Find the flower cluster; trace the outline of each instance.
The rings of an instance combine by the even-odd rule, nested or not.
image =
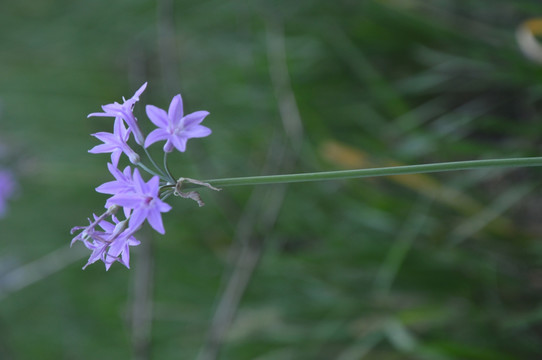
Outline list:
[[[124,99],[122,104],[116,102],[102,106],[103,112],[91,113],[87,117],[114,117],[113,133],[99,132],[91,135],[103,142],[89,150],[90,153],[111,153],[111,162],[106,165],[114,179],[97,187],[96,192],[112,195],[104,204],[107,210],[100,215],[94,215],[87,226],[73,227],[72,233],[79,232],[72,240],[71,245],[80,240],[92,253],[87,263],[82,269],[99,260],[103,261],[107,271],[114,262],[118,262],[129,268],[130,248],[141,243],[133,236],[146,222],[161,235],[165,233],[161,215],[172,208],[164,200],[172,194],[196,200],[201,207],[203,203],[196,192],[183,193],[179,190],[186,177],[176,182],[167,165],[167,155],[175,148],[184,153],[188,139],[208,136],[212,130],[200,124],[209,113],[205,111],[198,111],[184,116],[181,94],[176,95],[171,102],[168,112],[152,105],[145,106],[148,119],[158,127],[145,137],[132,110],[146,88],[145,82],[129,100]],[[160,168],[152,158],[147,148],[156,142],[164,141],[164,167]],[[132,134],[136,144],[142,149],[154,170],[141,161],[141,156],[128,144]],[[118,167],[122,154],[126,155],[131,164],[137,168],[127,166],[121,171]],[[147,181],[144,180],[138,168],[153,176]],[[118,220],[119,209],[123,210],[124,220]],[[192,180],[199,185],[208,186],[207,184]]]

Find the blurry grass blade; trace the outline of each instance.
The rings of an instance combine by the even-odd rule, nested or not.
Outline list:
[[[442,203],[463,213],[470,214],[477,211],[483,207],[480,204],[470,197],[452,188],[447,187],[441,184],[431,176],[422,174],[414,174],[410,175],[399,175],[391,176],[389,179],[419,193],[431,198],[435,198],[435,201]],[[361,168],[377,166],[400,166],[401,164],[396,162],[390,161],[383,164],[376,164],[371,162],[363,151],[332,140],[324,143],[321,148],[321,153],[324,158],[332,163],[344,168]]]
[[[356,343],[349,347],[344,351],[340,353],[336,360],[360,360],[364,358],[371,350],[377,346],[379,342],[383,339],[383,334],[380,332],[376,332],[361,337]]]
[[[386,324],[384,330],[389,340],[394,347],[401,351],[407,352],[411,352],[418,346],[417,341],[413,334],[397,319],[390,319]]]
[[[484,210],[475,216],[470,217],[462,224],[455,229],[450,236],[450,242],[452,245],[456,245],[460,243],[485,227],[520,201],[534,189],[534,186],[530,185],[524,186],[517,186],[505,192],[500,196],[491,204],[487,206]]]
[[[537,40],[536,35],[542,35],[542,18],[533,18],[526,21],[519,25],[516,31],[516,39],[518,43],[520,49],[526,57],[532,61],[537,63],[542,64],[542,47],[539,41]]]
[[[382,108],[389,112],[389,115],[394,118],[404,114],[409,108],[406,102],[387,80],[378,70],[365,55],[363,51],[341,30],[339,26],[331,26],[326,33],[329,39],[329,45],[334,48],[337,53],[364,85],[365,89]]]
[[[0,278],[0,300],[11,293],[16,292],[30,285],[40,281],[68,266],[86,255],[86,251],[81,246],[73,249],[66,246],[62,246],[38,259],[25,265],[19,267],[7,273]]]
[[[427,199],[421,199],[413,208],[407,221],[403,224],[401,229],[397,232],[398,236],[391,247],[378,272],[375,279],[375,290],[381,295],[387,295],[397,274],[415,239],[422,233],[432,201]]]
[[[480,213],[485,207],[466,193],[451,187],[439,183],[435,178],[425,174],[407,174],[390,176],[390,180],[417,192],[431,199],[440,204],[445,205],[465,215],[471,215]],[[321,151],[322,157],[331,162],[344,168],[362,168],[378,166],[401,166],[401,164],[393,161],[388,161],[383,164],[376,164],[370,161],[367,155],[363,151],[332,140],[324,143],[321,147]],[[487,223],[488,228],[496,233],[513,234],[515,231],[512,224],[508,219],[501,217],[499,212],[488,225]]]

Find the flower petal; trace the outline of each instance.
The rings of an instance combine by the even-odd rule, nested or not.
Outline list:
[[[164,110],[152,105],[147,105],[146,107],[146,111],[147,115],[152,122],[157,126],[161,128],[167,128],[168,126],[168,118],[167,114]]]
[[[144,146],[146,148],[152,144],[158,141],[166,140],[170,135],[167,131],[161,128],[160,128],[153,130],[147,137],[145,141]]]
[[[110,153],[114,151],[118,148],[116,145],[112,144],[101,144],[93,147],[92,149],[88,150],[88,152],[93,154],[104,153]]]
[[[184,136],[188,138],[198,138],[205,137],[211,134],[212,133],[211,129],[201,125],[197,125],[188,129],[187,128],[185,132],[183,132],[183,136]]]
[[[148,215],[148,209],[139,208],[135,209],[131,215],[129,222],[129,228],[132,229],[138,229],[143,223]]]
[[[183,127],[186,128],[196,125],[202,122],[207,115],[209,115],[209,111],[197,111],[187,115],[183,118]]]
[[[168,117],[171,125],[175,127],[178,125],[183,117],[183,104],[182,99],[180,94],[179,94],[175,96],[174,96],[170,104],[168,112]]]
[[[163,224],[161,214],[159,210],[158,209],[154,209],[148,212],[147,220],[153,229],[157,231],[157,232],[161,234],[165,234],[165,230]]]
[[[129,208],[134,209],[134,210],[139,208],[142,202],[142,201],[141,197],[132,193],[117,193],[117,194],[110,198],[108,200],[109,203]]]
[[[112,163],[114,166],[118,166],[118,165],[122,152],[119,148],[111,153],[111,157]]]
[[[186,143],[188,139],[184,137],[178,136],[174,136],[170,138],[170,140],[175,147],[176,148],[181,152],[184,152],[186,149]]]
[[[139,101],[139,96],[143,93],[146,88],[148,83],[146,82],[137,90],[132,98],[133,100],[138,101]]]

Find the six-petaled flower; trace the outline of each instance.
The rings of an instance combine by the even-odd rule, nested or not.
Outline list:
[[[111,153],[111,158],[113,165],[117,166],[122,153],[125,153],[128,157],[131,163],[135,164],[139,163],[140,159],[139,155],[127,144],[131,130],[126,128],[121,118],[117,117],[115,120],[113,133],[103,132],[99,132],[91,135],[97,138],[103,142],[103,144],[98,145],[89,150],[89,153]]]
[[[166,140],[163,150],[170,153],[174,147],[181,152],[185,152],[188,139],[205,137],[211,134],[211,130],[200,124],[209,113],[206,111],[198,111],[184,116],[182,99],[179,93],[172,100],[167,113],[166,111],[150,104],[146,106],[146,113],[149,118],[158,128],[151,132],[146,139],[144,146],[147,147],[158,141]]]
[[[144,83],[135,93],[133,97],[127,100],[123,99],[124,100],[123,104],[116,102],[102,106],[104,113],[91,113],[86,117],[93,117],[97,116],[102,117],[111,117],[120,118],[124,120],[134,135],[137,143],[141,145],[144,143],[144,137],[138,125],[137,120],[133,113],[134,104],[139,101],[139,96],[143,93],[148,83]]]
[[[146,219],[151,227],[161,234],[165,233],[161,216],[161,213],[167,212],[171,209],[170,205],[162,201],[159,196],[159,176],[152,177],[147,183],[143,180],[138,169],[134,169],[133,178],[134,191],[126,192],[121,192],[108,199],[108,203],[118,205],[132,210],[129,223],[131,228],[138,229]]]

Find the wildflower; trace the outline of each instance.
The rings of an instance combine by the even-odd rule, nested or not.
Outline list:
[[[126,123],[134,135],[135,139],[138,144],[143,145],[144,141],[144,137],[137,123],[137,120],[132,111],[135,104],[139,100],[139,96],[143,93],[148,83],[144,83],[135,93],[133,97],[127,100],[123,99],[123,105],[116,102],[102,106],[104,113],[92,113],[87,116],[90,117],[94,116],[105,117],[109,117],[122,118]]]
[[[183,105],[181,95],[179,94],[172,99],[168,112],[155,106],[151,105],[146,105],[146,112],[149,119],[159,128],[152,131],[147,137],[144,144],[145,148],[158,141],[166,140],[163,150],[168,153],[172,151],[174,147],[183,153],[186,149],[186,144],[189,138],[198,138],[207,136],[211,134],[211,130],[200,124],[209,113],[206,111],[199,111],[183,116]]]
[[[94,226],[87,234],[87,239],[83,241],[86,247],[92,251],[92,253],[83,269],[99,260],[103,261],[107,271],[116,260],[128,268],[130,256],[129,251],[130,246],[136,246],[141,243],[132,236],[133,232],[130,228],[126,229],[126,220],[119,222],[115,216],[112,216],[114,223],[111,223],[94,215],[95,222],[103,231],[97,230]]]
[[[108,162],[107,166],[110,172],[116,180],[108,182],[103,184],[96,188],[96,192],[107,194],[114,194],[126,192],[134,192],[135,190],[131,172],[131,169],[128,165],[122,172],[116,167],[112,164]],[[105,205],[108,207],[110,205]]]
[[[72,246],[76,241],[80,241],[84,242],[90,239],[95,231],[95,227],[103,220],[107,217],[113,215],[117,212],[120,207],[115,205],[108,207],[107,212],[105,212],[99,216],[94,215],[94,221],[89,220],[89,226],[77,226],[72,228],[70,232],[72,234],[78,231],[83,230],[72,239],[70,246]]]
[[[125,127],[121,118],[117,117],[115,120],[113,133],[103,132],[96,133],[91,135],[102,141],[103,144],[98,145],[89,150],[89,153],[111,153],[111,159],[114,166],[118,166],[119,159],[122,153],[125,153],[128,157],[131,163],[136,164],[140,161],[139,155],[133,150],[130,147],[127,143],[130,134],[130,130]]]
[[[128,209],[132,209],[129,222],[130,228],[135,230],[139,228],[145,220],[159,233],[164,234],[165,232],[161,216],[161,212],[167,212],[171,209],[170,205],[162,201],[159,197],[159,176],[152,177],[147,183],[144,182],[138,170],[134,169],[133,178],[134,191],[121,192],[108,199],[108,203],[118,205]]]

